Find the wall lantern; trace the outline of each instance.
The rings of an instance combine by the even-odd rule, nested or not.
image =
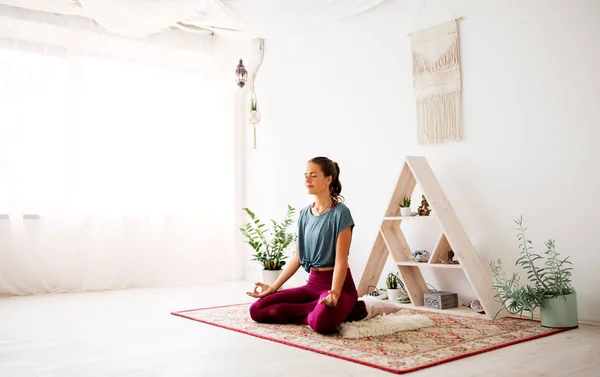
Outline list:
[[[248,73],[244,67],[242,59],[240,59],[238,65],[236,69],[236,80],[237,84],[241,89],[245,86],[247,79]]]

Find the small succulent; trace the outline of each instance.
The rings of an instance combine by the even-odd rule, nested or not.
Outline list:
[[[404,285],[402,281],[400,279],[398,275],[398,273],[389,273],[386,280],[386,284],[388,289],[398,289],[398,286],[401,286],[402,289],[404,289]]]
[[[409,196],[404,196],[403,201],[399,203],[400,207],[406,208],[410,207],[411,203],[411,197]]]

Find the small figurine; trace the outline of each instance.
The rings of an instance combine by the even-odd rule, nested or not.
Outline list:
[[[421,216],[429,216],[429,215],[431,211],[429,208],[429,205],[424,195],[422,195],[421,205],[418,208],[418,215]]]
[[[455,254],[454,253],[451,249],[448,253],[448,258],[447,263],[450,264],[459,264],[459,261],[453,259]]]

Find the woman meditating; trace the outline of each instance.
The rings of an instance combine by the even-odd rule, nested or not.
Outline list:
[[[358,301],[358,294],[348,264],[348,258],[354,224],[350,211],[343,201],[341,194],[342,186],[339,179],[340,171],[338,164],[325,157],[317,157],[310,160],[307,164],[305,175],[305,185],[309,194],[314,195],[314,202],[301,210],[298,219],[298,241],[295,253],[278,278],[271,286],[257,282],[253,292],[246,292],[251,296],[259,299],[250,306],[250,316],[255,321],[263,323],[294,323],[307,324],[316,332],[324,334],[334,332],[343,321],[357,321],[366,318],[368,314],[364,301]],[[301,287],[279,290],[282,285],[297,272],[301,265],[309,274],[308,283]]]

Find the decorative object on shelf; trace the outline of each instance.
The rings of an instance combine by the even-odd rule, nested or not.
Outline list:
[[[287,212],[284,220],[279,223],[271,219],[273,227],[270,233],[272,237],[270,240],[265,227],[252,211],[247,208],[243,208],[252,221],[246,223],[243,227],[239,228],[247,243],[255,250],[251,260],[259,262],[263,267],[263,283],[272,285],[281,273],[287,257],[284,252],[291,243],[297,241],[297,234],[293,233],[288,233],[287,229],[292,225],[295,212],[295,207],[288,205]]]
[[[409,196],[404,196],[403,200],[399,203],[401,215],[403,217],[410,217],[411,215],[411,197]]]
[[[429,283],[426,283],[426,285],[428,288],[428,292],[436,292],[438,291],[434,286]]]
[[[241,58],[235,72],[236,76],[236,82],[239,87],[242,88],[244,87],[247,81],[247,79],[248,73],[243,64],[243,62]]]
[[[497,292],[495,296],[503,306],[510,314],[523,316],[523,312],[529,312],[532,319],[535,309],[540,308],[542,326],[554,328],[572,328],[578,326],[578,316],[576,296],[576,292],[571,283],[571,263],[567,258],[561,259],[555,248],[555,241],[551,239],[545,242],[546,248],[545,257],[533,252],[532,242],[526,238],[521,216],[515,223],[517,223],[518,238],[520,242],[521,256],[517,259],[515,266],[519,265],[526,271],[530,285],[520,286],[519,274],[514,273],[510,279],[506,278],[501,259],[489,262]],[[539,267],[537,263],[544,263],[544,268]]]
[[[431,212],[430,208],[429,207],[429,202],[428,204],[426,197],[425,199],[425,195],[422,195],[421,205],[418,208],[418,215],[421,216],[429,216]]]
[[[430,253],[426,250],[417,250],[411,253],[411,258],[418,262],[428,262],[428,261],[430,257]]]
[[[253,146],[255,150],[256,148],[256,124],[260,123],[261,117],[261,116],[258,110],[258,105],[256,97],[254,90],[253,89],[250,107],[249,118],[249,123],[253,125]]]
[[[388,292],[384,289],[379,289],[374,286],[372,286],[372,287],[376,289],[365,296],[371,297],[378,298],[376,299],[384,300],[388,298],[387,293]],[[369,287],[370,288],[371,288],[371,286]]]
[[[448,258],[447,263],[450,264],[459,264],[459,261],[454,259],[455,254],[454,253],[451,249],[448,253]]]
[[[398,273],[390,273],[387,275],[386,282],[388,299],[391,301],[396,302],[400,296],[405,290],[404,285],[400,278],[399,279]]]
[[[458,27],[459,18],[426,29],[409,34],[411,39],[413,85],[415,94],[417,111],[417,138],[418,144],[429,144],[462,139],[461,123],[462,101],[462,93],[460,55]]]
[[[446,309],[458,307],[458,296],[456,293],[440,291],[430,292],[424,293],[424,306],[427,307],[441,310]]]
[[[480,300],[474,300],[469,303],[469,307],[474,311],[481,314],[485,314],[485,312],[479,301]]]

